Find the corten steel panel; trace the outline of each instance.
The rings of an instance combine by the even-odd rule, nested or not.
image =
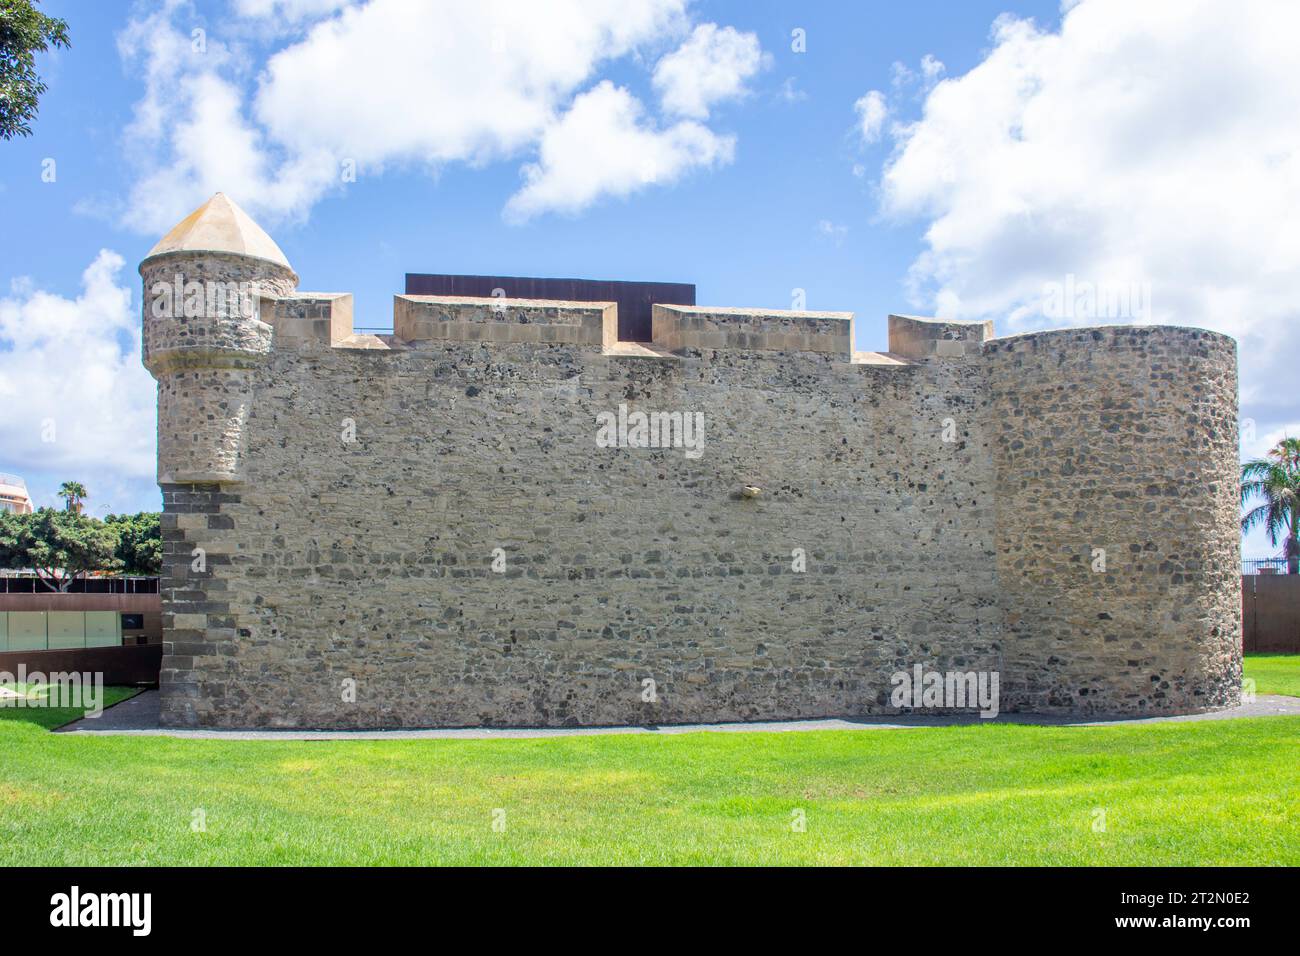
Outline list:
[[[122,613],[161,613],[161,597],[158,593],[138,594],[104,594],[66,593],[45,591],[40,593],[0,593],[0,610],[15,611],[81,611],[110,610]]]
[[[495,289],[502,289],[506,298],[591,302],[615,302],[618,307],[618,336],[620,341],[650,342],[653,304],[678,305],[695,305],[696,290],[694,284],[611,280],[434,274],[417,274],[407,273],[405,295],[491,297]]]
[[[1258,653],[1300,653],[1300,575],[1257,575],[1254,582],[1254,645],[1246,649]]]
[[[102,674],[105,685],[157,684],[159,676],[163,649],[161,645],[148,645],[17,652],[0,652],[0,670],[16,674],[20,664],[25,664],[29,673],[73,672]]]
[[[1255,609],[1256,605],[1254,583],[1256,575],[1242,575],[1242,584],[1243,611],[1242,618],[1242,647],[1243,653],[1254,653],[1257,642],[1257,637]]]

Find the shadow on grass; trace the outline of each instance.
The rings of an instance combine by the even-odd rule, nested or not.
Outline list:
[[[46,730],[54,730],[86,716],[89,708],[81,707],[45,707],[46,695],[49,689],[48,685],[25,686],[20,684],[16,689],[29,695],[20,707],[20,702],[11,698],[0,700],[0,721],[30,724]],[[143,688],[133,687],[104,687],[101,707],[105,710],[140,693]]]

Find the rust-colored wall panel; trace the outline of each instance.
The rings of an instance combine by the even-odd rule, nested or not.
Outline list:
[[[147,646],[131,646],[9,652],[0,653],[0,670],[16,675],[20,664],[25,665],[28,674],[38,672],[48,674],[55,672],[102,673],[105,685],[157,684],[161,667],[162,644],[154,644]]]
[[[434,274],[415,274],[407,273],[405,295],[422,295],[492,297],[494,289],[502,289],[507,298],[591,302],[615,302],[618,307],[618,337],[620,341],[651,341],[653,304],[695,305],[696,290],[694,284],[610,280]]]
[[[1246,653],[1300,653],[1300,575],[1266,575],[1243,575],[1243,648]]]

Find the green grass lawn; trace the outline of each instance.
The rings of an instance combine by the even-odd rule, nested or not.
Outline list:
[[[71,708],[17,707],[10,704],[0,707],[0,722],[9,721],[25,722],[47,729],[54,729],[84,716],[84,710]],[[104,687],[102,707],[106,709],[139,693],[139,689],[124,687]],[[8,686],[13,690],[30,694],[43,698],[48,690],[48,685],[14,684]]]
[[[1256,692],[1260,694],[1277,694],[1295,696],[1300,696],[1300,654],[1278,654],[1274,655],[1246,655],[1244,659],[1244,676],[1254,678],[1256,682]]]
[[[1300,716],[1090,728],[983,725],[925,729],[579,737],[510,740],[248,741],[68,737],[44,730],[69,716],[50,711],[0,709],[0,846],[7,865],[246,864],[867,864],[1300,865]],[[1262,693],[1294,688],[1300,656],[1247,660]],[[504,832],[493,831],[493,810],[504,810]],[[804,833],[791,829],[797,810],[807,822]]]
[[[1300,751],[1300,718],[1277,717],[1132,727],[1058,728],[1006,725],[890,730],[577,737],[521,740],[298,742],[67,737],[18,720],[0,722],[0,844],[7,865],[620,863],[625,864],[1300,864],[1300,828],[1296,797]],[[492,830],[493,810],[504,809],[505,832]],[[790,829],[796,809],[806,816],[806,833]],[[206,821],[206,833],[191,829],[198,810]],[[1105,832],[1092,829],[1099,809],[1105,812]]]

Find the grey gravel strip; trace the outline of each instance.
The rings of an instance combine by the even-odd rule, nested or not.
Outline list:
[[[244,740],[362,740],[538,738],[622,734],[677,734],[701,732],[779,732],[828,730],[900,729],[992,723],[1059,726],[1122,726],[1155,723],[1233,719],[1243,717],[1300,715],[1300,698],[1274,695],[1259,695],[1254,702],[1231,709],[1190,715],[1118,719],[1079,719],[1052,715],[1006,714],[991,720],[982,720],[977,716],[901,716],[683,725],[564,728],[485,728],[325,731],[297,730],[189,730],[160,727],[158,691],[147,691],[106,710],[98,719],[81,719],[56,732],[80,735],[125,735],[199,739]]]

